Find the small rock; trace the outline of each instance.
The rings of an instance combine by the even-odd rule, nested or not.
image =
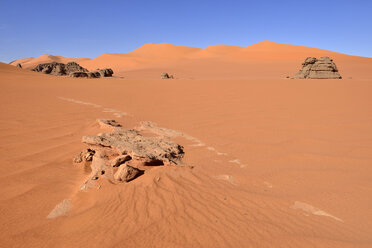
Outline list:
[[[161,73],[161,79],[173,79],[173,75],[168,75],[170,74],[163,72],[165,73]]]
[[[86,152],[85,153],[84,157],[85,161],[92,161],[94,154],[95,156],[95,151],[91,149],[88,148]]]
[[[81,163],[83,160],[83,154],[81,151],[79,154],[74,157],[73,162],[76,163]]]
[[[135,178],[140,172],[140,170],[134,167],[125,164],[121,166],[120,166],[117,172],[115,173],[114,178],[114,179],[118,181],[127,182]]]

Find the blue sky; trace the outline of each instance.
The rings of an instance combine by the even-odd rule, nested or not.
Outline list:
[[[178,1],[164,0],[151,1],[139,0],[107,0],[103,1],[67,0],[62,1],[42,0],[0,0],[0,61],[7,62],[20,58],[35,57],[45,54],[60,55],[70,57],[95,57],[103,53],[118,53],[129,52],[147,43],[167,43],[204,48],[211,45],[224,44],[246,46],[265,40],[283,43],[316,47],[348,54],[372,57],[372,0],[314,0],[310,1],[292,0],[257,0],[253,1],[191,0]]]

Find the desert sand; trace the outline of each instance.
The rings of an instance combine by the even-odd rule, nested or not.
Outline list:
[[[372,96],[372,59],[341,54],[324,50],[265,41],[248,47],[218,45],[203,49],[162,44],[148,44],[128,54],[105,54],[94,59],[82,59],[72,60],[89,69],[112,67],[116,77],[105,79],[79,79],[46,75],[26,70],[41,62],[59,61],[70,62],[69,58],[45,56],[21,60],[24,70],[8,64],[0,63],[0,197],[0,243],[2,247],[284,247],[349,247],[372,248]],[[127,128],[138,127],[153,135],[168,134],[185,149],[184,166],[151,166],[139,177],[127,183],[113,184],[100,179],[86,193],[78,189],[89,173],[82,164],[73,164],[72,158],[86,147],[81,141],[83,135],[94,135],[102,131],[95,119],[114,119]],[[307,56],[329,56],[336,62],[343,80],[292,80],[284,78],[296,73]],[[176,80],[158,80],[163,71],[176,75]]]

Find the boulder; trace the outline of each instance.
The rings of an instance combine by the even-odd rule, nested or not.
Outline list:
[[[19,62],[16,66],[16,67],[21,68],[22,68],[22,66]]]
[[[111,68],[108,68],[104,69],[100,69],[96,71],[100,74],[101,77],[111,77],[114,73],[112,69]]]
[[[333,60],[328,57],[322,57],[319,59],[314,58],[316,57],[309,57],[305,59],[306,60],[302,63],[302,67],[298,73],[291,77],[293,79],[340,79],[342,78],[338,71],[337,67],[333,61]]]
[[[142,172],[138,169],[134,167],[125,164],[121,166],[120,166],[116,173],[114,175],[114,179],[121,182],[127,182],[133,179],[139,174]]]
[[[173,79],[173,75],[168,75],[170,74],[163,72],[165,73],[161,73],[161,79]]]

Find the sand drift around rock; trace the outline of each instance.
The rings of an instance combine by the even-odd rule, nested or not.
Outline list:
[[[103,177],[114,183],[121,182],[128,182],[143,173],[141,170],[127,164],[134,161],[142,163],[146,165],[180,165],[184,154],[183,147],[167,138],[163,137],[148,137],[141,135],[139,131],[132,129],[126,129],[114,120],[97,120],[101,127],[111,129],[112,131],[90,136],[84,136],[81,141],[89,146],[89,148],[77,155],[73,160],[76,164],[84,161],[88,162],[92,161],[90,165],[92,172],[82,185],[80,189],[85,190],[94,184],[93,181]]]

